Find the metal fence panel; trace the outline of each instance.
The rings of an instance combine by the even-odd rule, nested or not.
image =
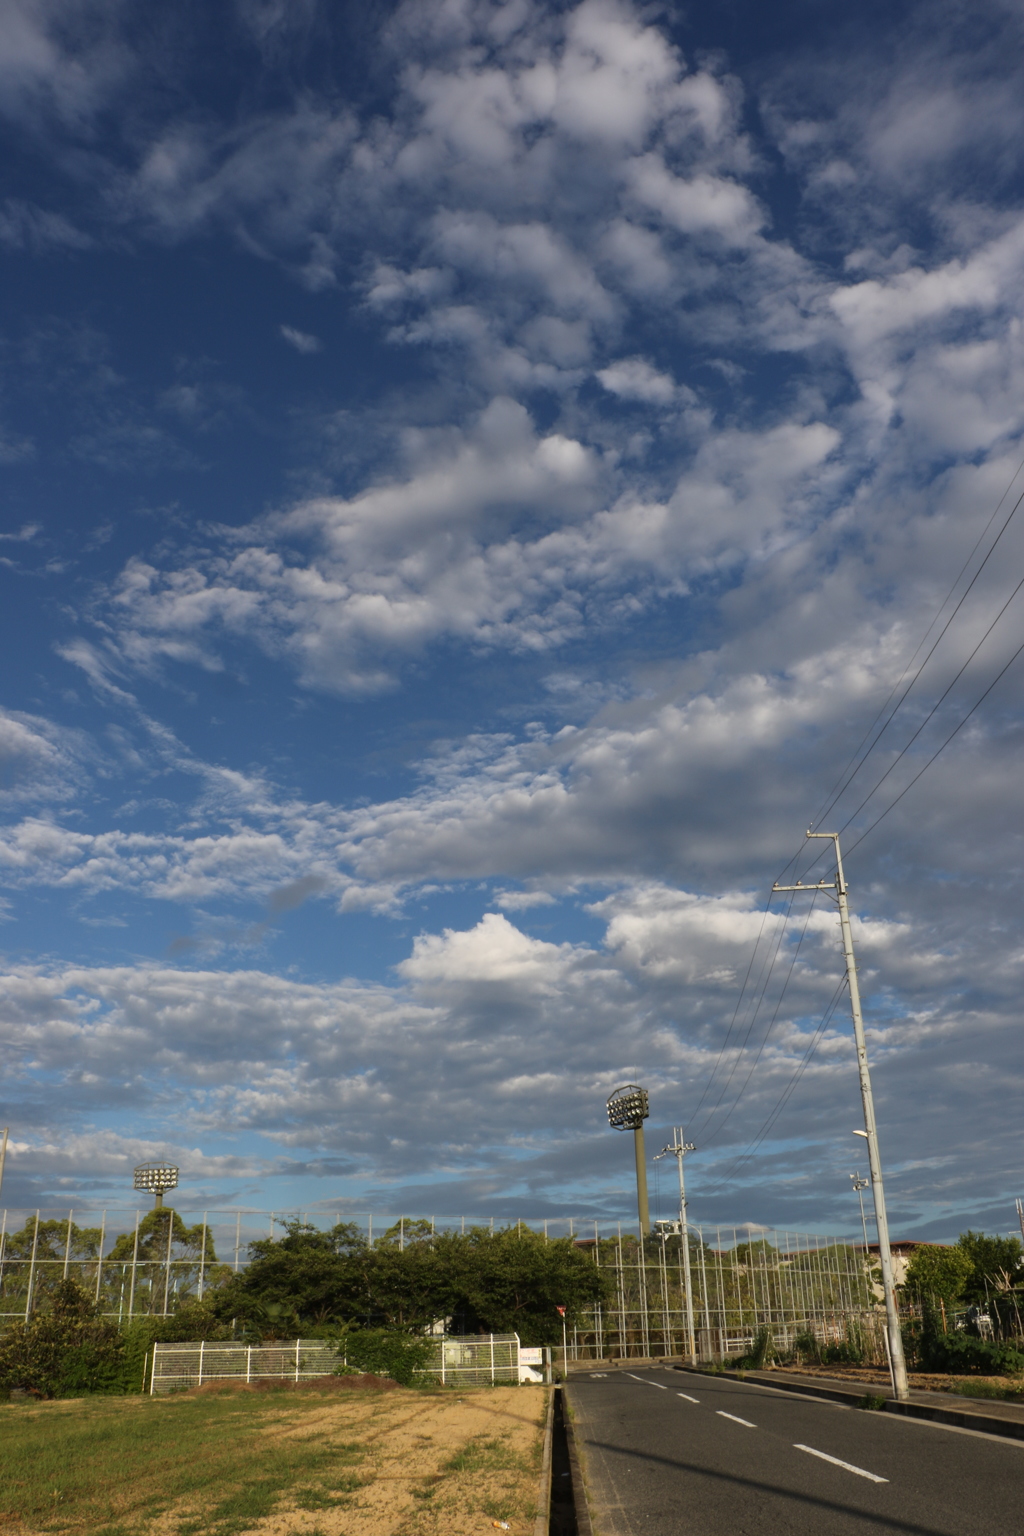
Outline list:
[[[418,1374],[433,1375],[444,1385],[482,1385],[500,1382],[518,1383],[520,1379],[520,1339],[515,1333],[506,1335],[487,1335],[431,1339],[433,1352]]]
[[[153,1352],[149,1389],[151,1395],[186,1390],[215,1380],[250,1381],[260,1379],[299,1380],[332,1374],[340,1361],[336,1348],[322,1340],[300,1340],[269,1345],[249,1346],[218,1342],[192,1343],[155,1343]]]

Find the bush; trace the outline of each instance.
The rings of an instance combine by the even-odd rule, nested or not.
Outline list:
[[[921,1339],[920,1356],[924,1371],[958,1374],[1011,1375],[1024,1370],[1024,1355],[1011,1345],[980,1339],[966,1333],[926,1334]]]
[[[771,1331],[767,1326],[763,1326],[756,1333],[750,1351],[736,1358],[731,1362],[734,1368],[761,1370],[772,1363],[778,1357]]]
[[[339,1368],[339,1373],[364,1372],[386,1377],[407,1386],[414,1383],[414,1372],[424,1367],[432,1352],[432,1346],[428,1341],[400,1332],[385,1330],[360,1330],[347,1333],[338,1342],[339,1351],[344,1355],[345,1365]]]
[[[122,1392],[123,1343],[115,1325],[100,1318],[89,1294],[72,1279],[62,1279],[54,1288],[51,1310],[8,1328],[0,1339],[0,1390],[5,1396],[17,1388],[45,1398],[77,1396],[87,1392]]]

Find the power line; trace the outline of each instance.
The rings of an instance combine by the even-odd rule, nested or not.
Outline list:
[[[761,942],[771,904],[771,892],[762,914],[761,922],[731,1021],[714,1066],[699,1100],[691,1114],[691,1119],[695,1116],[707,1097],[723,1059],[740,1011]]]
[[[785,937],[787,923],[792,906],[792,897],[789,906],[778,929],[770,957],[762,968],[761,974],[764,979],[759,993],[754,1003],[753,1009],[742,1040],[738,1046],[736,1056],[717,1101],[707,1113],[704,1119],[693,1133],[694,1137],[700,1135],[720,1106],[723,1098],[735,1073],[739,1060],[749,1041]],[[715,1066],[716,1073],[722,1060],[728,1040],[728,1035]]]
[[[713,1140],[720,1136],[740,1101],[760,1060],[778,1016],[795,968],[801,947],[808,928],[817,897],[817,892],[808,907],[798,941],[794,949],[790,965],[771,1018],[750,1068],[733,1102],[721,1123],[705,1141]],[[718,1102],[722,1101],[739,1061],[738,1056]],[[709,1113],[700,1129],[694,1132],[695,1137],[699,1135],[717,1110],[717,1105]]]
[[[821,819],[830,812],[872,752],[912,689],[965,602],[1015,515],[1024,500],[1024,493],[1019,496],[971,580],[899,699],[861,758],[847,775],[861,748],[913,664],[986,535],[1024,464],[1022,460],[978,539],[963,564],[910,660],[839,776],[839,781],[813,818],[811,826],[819,825]]]
[[[712,1194],[729,1180],[738,1168],[753,1155],[765,1139],[798,1085],[807,1066],[834,1014],[846,986],[846,978],[842,977],[816,1028],[806,1051],[797,1066],[788,1083],[754,1139],[740,1156],[734,1160],[704,1193]]]
[[[1024,649],[1023,641],[981,696],[940,746],[936,750],[914,778],[908,783],[900,793],[854,842],[847,847],[847,855],[854,850],[880,823],[918,781],[964,726],[988,696]]]
[[[985,642],[1014,598],[1024,585],[1023,576],[1002,606],[999,611],[947,687],[886,771],[856,809],[847,819],[840,831],[847,828],[889,776],[928,724]]]

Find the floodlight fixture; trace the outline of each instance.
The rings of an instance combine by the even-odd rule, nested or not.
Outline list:
[[[607,1101],[608,1122],[613,1128],[633,1131],[634,1135],[639,1223],[641,1240],[650,1234],[650,1227],[643,1128],[643,1121],[649,1117],[649,1103],[647,1091],[637,1084],[627,1084],[614,1091]]]
[[[643,1087],[635,1084],[628,1084],[615,1090],[607,1101],[607,1109],[609,1124],[615,1129],[640,1129],[644,1120],[649,1118],[649,1100],[647,1092]]]
[[[143,1190],[154,1194],[154,1209],[162,1208],[164,1194],[178,1185],[179,1168],[165,1163],[148,1163],[134,1167],[134,1186],[135,1190]]]

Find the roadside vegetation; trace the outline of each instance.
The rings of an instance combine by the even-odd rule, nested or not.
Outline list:
[[[199,1302],[179,1285],[177,1310],[163,1317],[165,1272],[154,1255],[178,1242],[208,1257],[213,1245],[202,1227],[186,1228],[172,1211],[151,1212],[136,1235],[120,1240],[126,1253],[138,1244],[146,1287],[135,1281],[144,1309],[119,1324],[110,1318],[112,1294],[103,1287],[125,1288],[111,1255],[93,1278],[79,1267],[77,1280],[60,1276],[59,1257],[42,1269],[29,1320],[10,1324],[0,1335],[0,1396],[23,1392],[43,1398],[142,1392],[147,1359],[155,1341],[235,1340],[254,1343],[283,1338],[321,1338],[335,1344],[351,1370],[387,1376],[409,1385],[429,1354],[422,1336],[441,1319],[452,1334],[518,1333],[524,1345],[553,1344],[561,1340],[561,1306],[569,1326],[586,1311],[608,1299],[611,1277],[568,1239],[549,1240],[525,1227],[434,1234],[426,1220],[404,1221],[369,1246],[356,1227],[342,1223],[325,1232],[300,1221],[285,1222],[282,1236],[253,1242],[248,1267],[238,1273],[220,1265]],[[44,1232],[49,1247],[61,1238],[91,1251],[95,1245],[91,1228],[73,1234]],[[25,1247],[29,1227],[12,1241]],[[5,1310],[13,1298],[4,1290]]]

